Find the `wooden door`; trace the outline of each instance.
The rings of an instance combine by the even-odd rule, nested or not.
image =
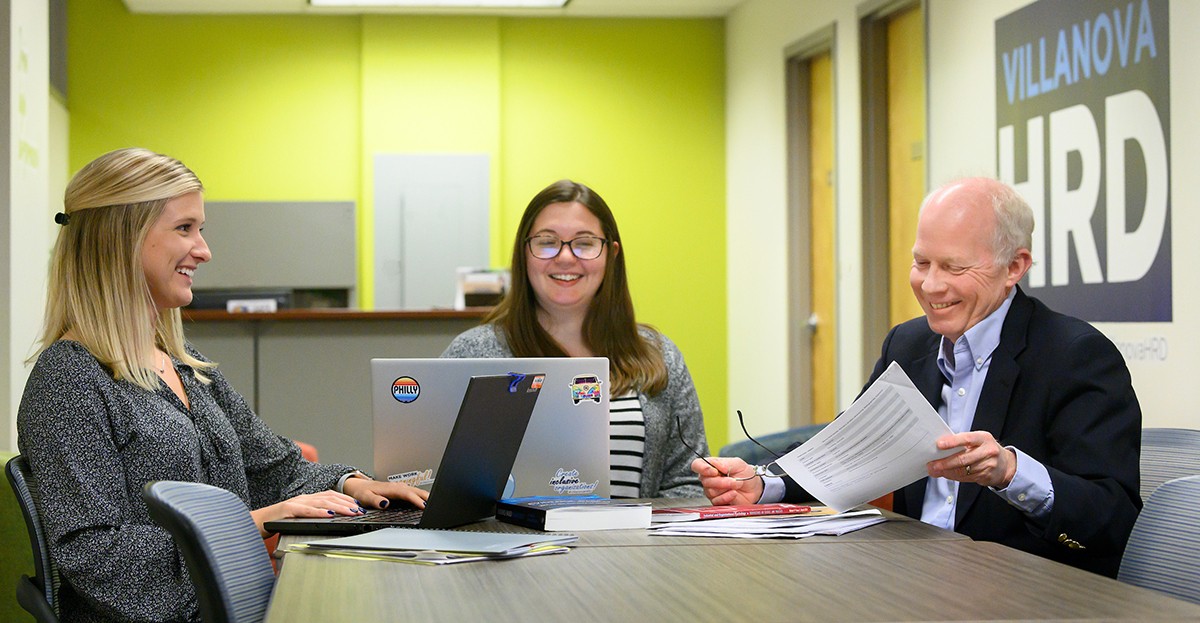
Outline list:
[[[833,74],[831,53],[825,52],[811,58],[809,62],[808,116],[809,140],[810,250],[810,292],[813,314],[811,382],[813,423],[830,422],[838,412],[836,373],[837,368],[836,237],[834,182]]]
[[[920,203],[926,193],[925,145],[926,127],[924,18],[919,4],[889,17],[887,25],[887,86],[888,146],[889,260],[888,283],[890,324],[894,325],[923,314],[909,286],[913,246]]]

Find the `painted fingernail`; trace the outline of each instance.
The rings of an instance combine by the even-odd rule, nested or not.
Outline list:
[[[327,513],[332,516],[336,514],[333,510],[327,510]]]
[[[387,508],[388,505],[390,501],[385,499],[380,502],[380,507],[383,508]]]
[[[360,506],[357,509],[357,510],[360,514],[364,514],[366,513],[366,509],[364,507]]]

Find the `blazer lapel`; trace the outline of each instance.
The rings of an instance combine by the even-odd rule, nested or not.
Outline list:
[[[1020,373],[1020,367],[1015,358],[1026,348],[1028,327],[1034,305],[1017,286],[1018,290],[1010,307],[1001,331],[1000,343],[992,355],[987,374],[976,409],[971,429],[988,431],[1003,445],[1001,436],[1009,408],[1013,388]],[[959,489],[959,498],[956,508],[956,526],[978,496],[983,487],[973,484],[963,483]]]

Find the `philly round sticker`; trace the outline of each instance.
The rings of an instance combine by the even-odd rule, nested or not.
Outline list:
[[[395,380],[392,385],[392,394],[395,399],[402,403],[410,403],[414,401],[419,397],[420,391],[420,387],[417,381],[411,377],[405,376]]]

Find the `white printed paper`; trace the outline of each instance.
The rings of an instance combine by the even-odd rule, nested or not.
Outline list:
[[[926,463],[958,453],[960,448],[939,451],[936,446],[937,438],[953,433],[896,362],[893,362],[877,380],[844,412],[808,441],[775,462],[809,493],[826,505],[840,512],[853,508],[901,488],[927,475]]]

